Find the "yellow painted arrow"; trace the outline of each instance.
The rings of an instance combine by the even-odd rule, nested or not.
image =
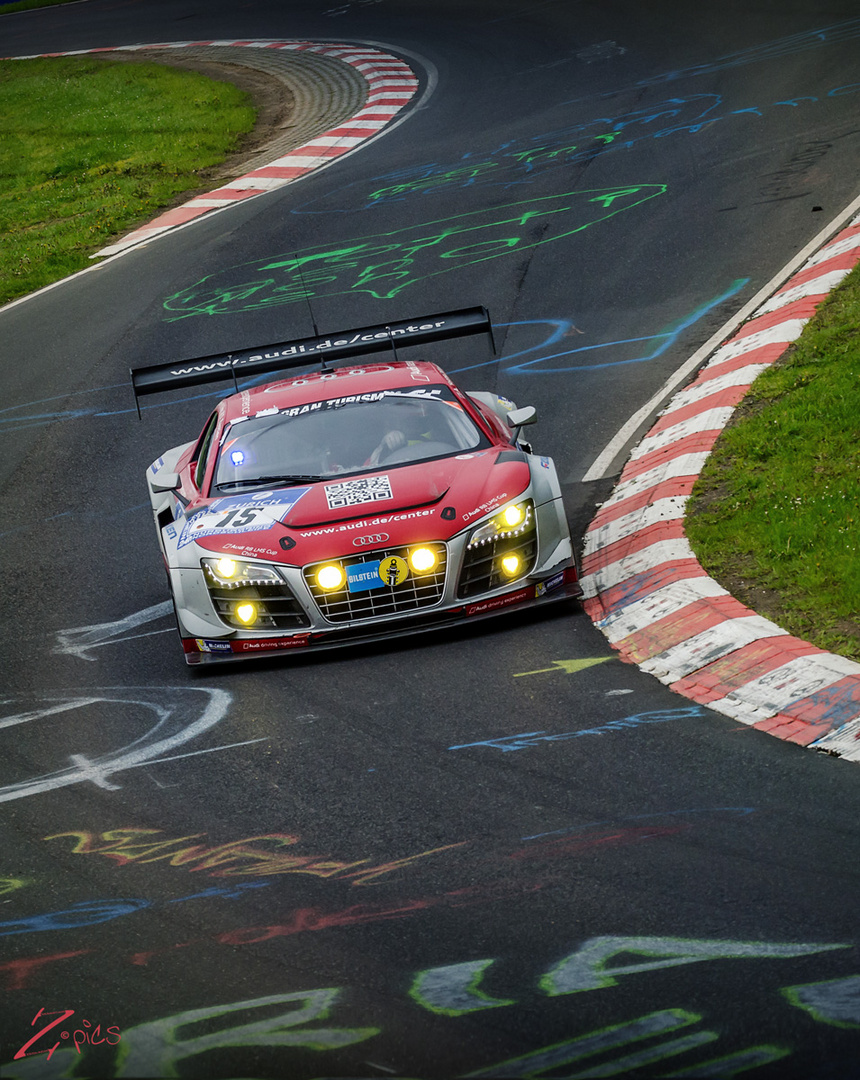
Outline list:
[[[553,666],[547,668],[521,673],[516,673],[513,677],[520,677],[548,672],[553,672],[561,670],[569,674],[577,672],[598,664],[614,659],[612,656],[607,657],[574,659],[570,660],[556,660],[552,661]]]

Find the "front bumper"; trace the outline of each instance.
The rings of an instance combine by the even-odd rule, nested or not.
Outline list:
[[[410,578],[392,590],[342,592],[334,603],[313,586],[313,564],[304,567],[277,565],[287,598],[277,595],[277,614],[268,627],[243,628],[226,624],[224,611],[230,601],[210,592],[201,570],[191,565],[170,571],[180,634],[187,664],[194,665],[336,647],[416,633],[487,617],[510,610],[538,606],[581,595],[569,533],[561,499],[554,498],[535,506],[535,526],[531,532],[510,541],[523,557],[525,574],[510,582],[488,573],[484,547],[477,551],[467,547],[470,528],[444,542],[429,540],[420,543],[437,550],[445,569],[422,577],[414,589]],[[374,561],[391,555],[401,549],[390,547],[360,555]]]
[[[573,565],[558,570],[542,580],[522,582],[512,589],[489,597],[403,617],[394,617],[327,629],[309,629],[291,634],[255,635],[251,632],[240,632],[217,638],[201,638],[181,637],[186,661],[189,665],[211,664],[263,655],[278,655],[365,643],[457,625],[515,610],[537,607],[567,599],[577,599],[583,594]]]

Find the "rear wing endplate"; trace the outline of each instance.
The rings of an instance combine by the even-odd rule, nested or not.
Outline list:
[[[486,333],[496,354],[489,314],[484,307],[473,307],[382,325],[370,326],[226,353],[132,369],[130,373],[135,400],[144,395],[221,380],[236,380],[237,376],[260,374],[319,362],[324,366],[364,354],[397,349],[403,346],[429,343],[450,338]]]

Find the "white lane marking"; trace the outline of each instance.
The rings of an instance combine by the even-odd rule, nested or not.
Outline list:
[[[717,347],[729,337],[790,277],[835,233],[860,209],[860,197],[857,197],[826,226],[792,259],[737,313],[684,363],[663,385],[623,426],[598,456],[582,478],[582,483],[603,479],[614,474],[613,465],[628,443],[658,408],[708,357]]]

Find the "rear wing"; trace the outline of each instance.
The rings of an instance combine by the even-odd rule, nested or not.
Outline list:
[[[495,346],[489,314],[484,307],[474,307],[382,325],[370,326],[231,352],[131,369],[131,380],[136,402],[140,396],[221,380],[233,380],[235,385],[237,377],[271,372],[286,368],[304,366],[319,360],[323,366],[363,354],[397,349],[406,345],[424,344],[455,337],[487,333],[495,355]]]

